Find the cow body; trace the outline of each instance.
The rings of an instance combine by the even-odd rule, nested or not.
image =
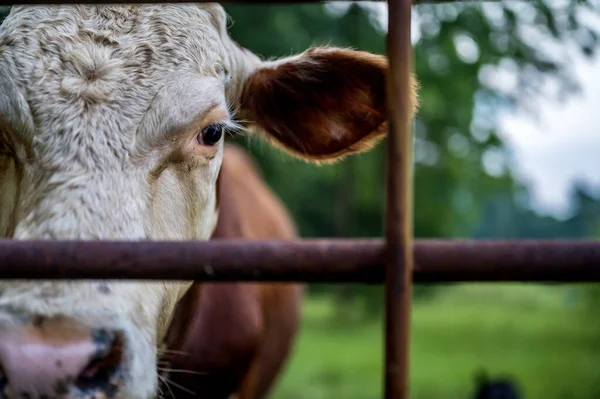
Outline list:
[[[205,284],[195,283],[178,305],[167,341],[168,349],[174,352],[167,353],[169,368],[176,371],[164,377],[176,383],[171,388],[177,398],[227,398],[235,392],[238,399],[254,399],[263,398],[271,387],[290,351],[297,331],[304,288],[298,284],[215,283]],[[218,187],[219,218],[212,239],[291,239],[296,237],[296,228],[286,208],[265,183],[251,158],[240,149],[226,144]]]
[[[236,169],[218,183],[227,131],[244,129],[293,156],[314,163],[329,163],[374,147],[387,133],[386,77],[388,61],[383,56],[331,47],[314,48],[280,60],[264,61],[228,37],[226,13],[218,4],[114,5],[14,6],[0,28],[0,237],[14,239],[109,240],[207,240],[213,237],[291,237],[293,230],[273,205],[270,216],[256,212],[260,204],[274,203],[257,184],[246,186]],[[158,396],[160,350],[165,340],[198,353],[199,367],[232,382],[214,385],[223,392],[263,392],[274,374],[264,370],[277,369],[289,346],[273,326],[294,331],[296,291],[273,285],[262,289],[256,285],[199,286],[190,281],[0,281],[0,398],[147,399]],[[197,323],[179,323],[173,311],[187,292],[195,305]],[[228,206],[229,192],[239,190],[256,205],[250,210],[240,201]],[[218,184],[239,186],[217,199]],[[416,110],[415,84],[408,94],[412,113]],[[212,379],[206,378],[198,389],[211,391]],[[266,217],[279,218],[281,224],[261,222]],[[217,297],[229,306],[210,304]],[[282,309],[265,303],[281,303]]]

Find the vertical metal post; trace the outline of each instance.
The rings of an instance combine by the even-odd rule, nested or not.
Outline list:
[[[408,96],[411,92],[410,77],[412,58],[412,49],[410,37],[411,27],[411,0],[388,0],[388,24],[387,51],[389,62],[388,85],[389,131],[387,161],[386,271],[385,370],[385,399],[409,399],[409,356],[413,255],[413,213],[412,134],[410,112],[411,100]]]

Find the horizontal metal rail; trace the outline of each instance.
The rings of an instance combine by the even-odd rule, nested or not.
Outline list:
[[[121,279],[231,281],[268,281],[378,284],[384,281],[385,246],[383,239],[348,240],[333,239],[322,240],[256,241],[228,240],[201,242],[168,242],[40,241],[0,240],[0,279]],[[541,282],[600,282],[600,241],[558,240],[539,241],[533,240],[416,240],[414,247],[415,264],[414,281],[419,283],[506,281]]]

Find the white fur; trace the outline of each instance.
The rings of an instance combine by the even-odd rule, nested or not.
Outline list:
[[[207,240],[216,224],[215,185],[223,154],[222,140],[212,154],[203,150],[192,154],[185,151],[201,128],[198,121],[213,108],[235,109],[245,77],[258,63],[258,58],[235,45],[226,34],[226,17],[220,5],[60,6],[14,7],[0,30],[0,236],[18,239]],[[156,348],[163,338],[175,304],[189,286],[190,282],[128,283],[84,282],[24,282],[4,281],[0,283],[0,328],[23,321],[34,315],[66,315],[95,327],[109,327],[126,333],[125,380],[117,399],[145,399],[157,395]],[[108,284],[109,294],[103,293],[99,284]]]

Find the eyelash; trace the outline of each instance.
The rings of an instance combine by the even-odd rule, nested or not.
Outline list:
[[[208,146],[213,146],[217,144],[225,134],[233,134],[238,127],[236,123],[232,121],[223,121],[221,122],[214,123],[203,128],[198,134],[196,138],[199,145]]]

